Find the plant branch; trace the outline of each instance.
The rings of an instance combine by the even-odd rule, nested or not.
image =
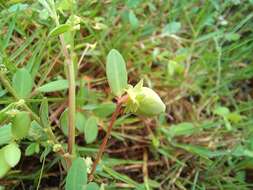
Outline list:
[[[74,64],[72,60],[71,54],[70,54],[64,39],[64,36],[61,34],[59,37],[64,57],[67,65],[68,75],[69,88],[68,101],[68,148],[68,152],[73,159],[75,152],[74,148],[75,144],[75,122],[76,102],[76,90],[75,77]],[[53,6],[53,13],[55,22],[58,27],[60,25],[56,11],[55,6]]]
[[[96,167],[100,160],[106,147],[107,142],[111,134],[112,128],[116,120],[118,115],[119,115],[122,105],[128,99],[128,95],[127,95],[120,97],[117,102],[116,109],[113,114],[110,120],[109,126],[108,126],[107,130],[106,135],[103,140],[101,145],[100,146],[99,151],[95,160],[92,166],[91,173],[90,171],[89,177],[89,181],[92,181],[94,177],[93,175],[96,169]]]
[[[18,96],[15,90],[16,89],[13,89],[7,77],[3,71],[0,71],[0,80],[1,82],[7,90],[14,98],[16,101],[20,101],[21,100]],[[25,102],[25,100],[22,106],[25,110],[30,113],[31,117],[36,121],[42,126],[42,123],[39,116],[37,116],[37,114],[33,112]],[[55,144],[60,144],[57,139],[52,130],[50,126],[48,126],[45,131],[47,135],[48,139],[49,139]],[[63,148],[61,148],[58,153],[64,158],[66,162],[68,167],[69,167],[69,160],[66,156],[65,158],[65,152]]]
[[[68,151],[71,156],[74,156],[75,150],[74,152],[75,138],[75,119],[76,105],[76,101],[75,90],[76,92],[75,86],[76,86],[75,82],[75,78],[74,65],[72,61],[71,57],[69,53],[66,45],[64,39],[63,35],[60,35],[60,39],[62,47],[63,53],[65,57],[68,69],[68,73],[69,89],[69,94],[68,96],[69,100],[68,104],[69,108],[68,113]]]

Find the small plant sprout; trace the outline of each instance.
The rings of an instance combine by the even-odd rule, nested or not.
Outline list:
[[[95,161],[93,165],[89,176],[89,180],[92,181],[93,179],[93,175],[96,169],[96,167],[101,158],[104,151],[114,123],[122,108],[123,107],[127,113],[131,113],[136,115],[145,116],[149,117],[156,116],[164,112],[165,112],[166,107],[165,105],[157,93],[151,89],[147,87],[143,87],[143,79],[134,87],[127,83],[127,74],[126,65],[124,60],[120,53],[116,50],[112,49],[109,53],[107,57],[106,69],[107,79],[112,92],[116,96],[117,102],[116,109],[111,118],[109,126],[107,132],[99,149],[99,151]]]

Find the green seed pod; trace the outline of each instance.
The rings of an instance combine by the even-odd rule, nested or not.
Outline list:
[[[0,179],[6,175],[6,174],[11,168],[6,161],[4,156],[4,152],[1,148],[0,153]]]
[[[20,111],[22,112],[18,112],[14,117],[12,121],[12,132],[13,136],[17,139],[21,139],[27,136],[31,125],[31,120],[28,112]]]
[[[127,92],[129,96],[129,99],[127,103],[126,110],[127,112],[131,112],[138,115],[147,116],[154,116],[159,114],[165,112],[166,107],[157,93],[151,89],[146,87],[143,87],[143,83],[141,80],[134,88],[130,86]]]

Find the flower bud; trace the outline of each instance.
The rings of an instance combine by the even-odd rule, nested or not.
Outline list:
[[[126,104],[126,110],[127,112],[131,112],[138,115],[147,116],[154,116],[159,114],[165,112],[166,107],[157,93],[151,89],[147,87],[143,87],[143,81],[141,81],[133,88],[131,85],[127,91],[129,98]]]

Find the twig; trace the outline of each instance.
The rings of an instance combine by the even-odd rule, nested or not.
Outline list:
[[[109,138],[110,137],[112,128],[116,120],[118,115],[119,115],[122,105],[128,99],[128,95],[127,95],[120,97],[117,102],[116,109],[113,114],[110,121],[109,125],[107,129],[106,135],[103,140],[101,145],[100,146],[99,151],[95,160],[92,167],[91,171],[89,175],[89,181],[92,181],[94,177],[93,175],[96,169],[96,167],[100,160],[104,151],[105,151],[106,145]]]
[[[73,158],[75,153],[74,147],[75,145],[75,122],[76,102],[76,93],[75,74],[74,65],[72,59],[71,54],[70,54],[64,39],[64,37],[62,34],[59,36],[62,50],[67,65],[68,75],[69,88],[68,101],[68,108],[69,106],[68,115],[68,153],[70,154],[71,158]],[[55,5],[53,5],[53,18],[57,26],[59,26],[60,25],[59,20],[55,7]]]
[[[143,169],[142,167],[143,173],[143,177],[145,186],[147,190],[151,189],[149,188],[148,179],[148,154],[146,149],[144,149],[143,158]]]

